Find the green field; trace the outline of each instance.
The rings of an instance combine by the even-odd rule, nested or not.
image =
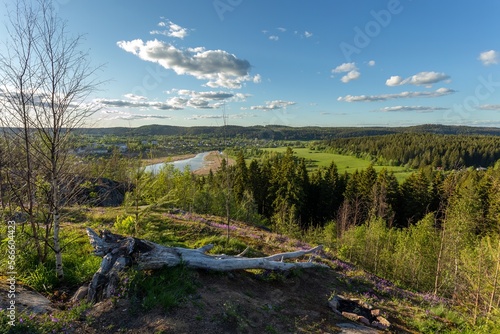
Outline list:
[[[370,165],[370,161],[362,159],[352,156],[335,154],[322,151],[315,151],[308,148],[293,148],[294,154],[300,158],[304,158],[309,162],[313,162],[307,165],[310,170],[320,167],[328,167],[333,160],[338,168],[339,174],[343,174],[345,172],[352,173],[357,170],[361,170],[368,167]],[[375,170],[378,172],[384,168],[390,171],[393,171],[399,182],[404,181],[413,171],[404,167],[396,166],[386,166],[374,165]],[[277,148],[271,148],[265,149],[266,151],[284,153],[287,148],[285,147],[279,147]]]

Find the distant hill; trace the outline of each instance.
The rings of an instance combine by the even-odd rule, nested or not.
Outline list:
[[[105,135],[128,136],[196,136],[217,137],[219,138],[224,136],[235,137],[282,140],[314,140],[383,135],[401,133],[425,133],[455,135],[485,135],[500,136],[500,128],[488,127],[454,126],[431,124],[406,127],[291,127],[278,125],[258,126],[253,126],[245,127],[241,126],[211,127],[207,126],[185,127],[165,125],[148,125],[135,128],[116,127],[112,128],[82,128],[77,131],[84,134],[99,136]]]

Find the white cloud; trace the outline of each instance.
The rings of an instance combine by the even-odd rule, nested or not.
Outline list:
[[[183,109],[179,105],[175,105],[170,103],[169,101],[165,102],[150,101],[142,100],[130,100],[108,99],[95,99],[93,102],[99,105],[107,107],[133,108],[151,108],[161,110],[176,110]]]
[[[356,70],[352,70],[342,77],[341,80],[343,83],[347,83],[353,80],[355,80],[359,78],[360,77],[360,73]]]
[[[147,98],[146,97],[133,94],[129,93],[130,94],[125,94],[124,97],[128,98],[128,99],[136,101],[140,101],[147,100]]]
[[[375,66],[376,62],[374,60],[370,60],[368,63],[368,65],[372,67],[373,66]]]
[[[415,111],[421,113],[449,110],[449,108],[436,107],[420,106],[394,106],[390,107],[386,107],[378,110],[376,111],[383,112],[408,112]]]
[[[269,40],[276,41],[280,40],[279,39],[279,36],[274,35],[270,35],[272,36],[269,36]]]
[[[387,78],[386,85],[389,86],[397,86],[402,84],[403,78],[400,76],[391,76],[388,80]]]
[[[168,94],[176,94],[178,95],[170,98],[166,102],[148,101],[145,97],[132,94],[126,94],[127,100],[111,99],[96,99],[94,102],[106,108],[112,107],[117,108],[135,108],[163,110],[181,110],[189,107],[199,109],[216,109],[221,107],[221,101],[225,100],[234,101],[243,101],[249,95],[240,93],[236,94],[222,91],[205,91],[199,92],[181,89],[174,89]],[[213,101],[218,101],[214,103]]]
[[[172,117],[165,115],[143,114],[133,114],[128,112],[116,111],[110,111],[106,110],[101,112],[105,115],[100,119],[109,121],[114,120],[129,120],[127,121],[136,120],[140,120],[163,119],[171,119]]]
[[[251,66],[247,60],[239,59],[234,55],[222,50],[189,49],[185,50],[181,50],[170,44],[155,39],[155,40],[145,42],[140,39],[129,41],[120,41],[116,43],[120,48],[135,55],[143,60],[157,63],[167,69],[172,69],[177,75],[190,75],[201,80],[207,80],[206,86],[213,87],[240,88],[243,82],[256,80],[249,73]]]
[[[266,111],[273,110],[277,110],[285,108],[289,106],[294,105],[297,103],[295,102],[279,100],[275,100],[273,101],[266,101],[266,105],[255,106],[251,106],[250,109],[253,110],[262,110]]]
[[[176,24],[169,20],[168,20],[158,23],[159,28],[160,27],[168,27],[168,30],[154,30],[150,32],[150,34],[155,35],[163,35],[182,39],[188,35],[188,29],[182,27]]]
[[[222,107],[223,103],[220,101],[238,102],[245,101],[249,94],[225,92],[223,91],[203,91],[199,92],[185,89],[176,89],[168,93],[172,94],[175,93],[179,96],[172,97],[166,102],[172,106],[176,106],[184,108],[189,107],[197,109],[217,109]]]
[[[500,111],[500,104],[486,104],[478,107],[478,109],[483,110],[489,110],[496,111]]]
[[[331,71],[334,73],[341,73],[348,72],[353,70],[357,70],[357,68],[354,62],[350,62],[352,63],[344,63],[338,66],[334,69]]]
[[[309,38],[313,36],[313,33],[306,31],[305,30],[304,36],[307,38]]]
[[[350,62],[352,63],[344,63],[338,66],[334,69],[333,68],[332,73],[336,74],[337,73],[347,73],[346,75],[342,76],[341,80],[343,83],[347,83],[360,77],[360,72],[359,72],[357,67],[354,62]]]
[[[188,120],[209,119],[223,119],[223,115],[211,114],[196,114],[186,118],[184,119]],[[231,119],[242,119],[246,118],[257,117],[257,115],[253,114],[243,113],[239,113],[241,114],[232,114],[227,116]]]
[[[281,32],[286,32],[287,30],[288,29],[281,27],[276,28]]]
[[[480,53],[480,54],[478,58],[483,64],[483,65],[487,66],[491,65],[496,64],[498,63],[499,57],[498,52],[494,50],[491,50]]]
[[[438,97],[445,96],[456,92],[454,90],[446,88],[440,88],[435,91],[412,92],[408,92],[408,91],[396,94],[369,95],[348,95],[341,97],[337,99],[338,101],[349,102],[370,102],[385,101],[395,99],[409,98],[428,97]]]
[[[401,76],[391,76],[386,82],[386,86],[398,86],[408,84],[419,86],[425,86],[429,87],[436,83],[442,81],[447,80],[451,77],[445,73],[439,72],[435,72],[432,71],[428,72],[420,72],[404,80]]]
[[[234,96],[234,94],[232,93],[225,92],[221,91],[217,92],[213,91],[209,91],[199,92],[187,90],[179,90],[178,93],[180,95],[186,95],[190,96],[194,98],[202,98],[208,100],[223,100],[228,99]]]

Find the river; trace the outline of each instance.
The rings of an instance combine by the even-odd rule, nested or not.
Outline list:
[[[165,164],[172,164],[176,169],[183,170],[187,165],[192,172],[203,167],[205,158],[210,152],[204,152],[196,155],[195,157],[187,159],[170,162],[153,164],[154,165],[149,165],[145,167],[145,172],[152,172],[153,174],[157,174]]]

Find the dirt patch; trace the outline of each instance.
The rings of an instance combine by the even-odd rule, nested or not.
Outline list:
[[[97,304],[88,315],[93,320],[80,323],[77,328],[86,333],[100,333],[104,330],[108,333],[143,333],[150,332],[173,333],[202,333],[206,334],[237,333],[331,333],[342,331],[335,323],[346,321],[329,310],[327,301],[332,289],[341,287],[342,283],[338,280],[334,271],[325,269],[309,269],[296,272],[283,273],[235,271],[230,273],[217,273],[200,270],[195,272],[199,287],[196,294],[189,297],[180,307],[166,312],[160,309],[144,312],[136,305],[132,305],[129,300],[107,301]]]

